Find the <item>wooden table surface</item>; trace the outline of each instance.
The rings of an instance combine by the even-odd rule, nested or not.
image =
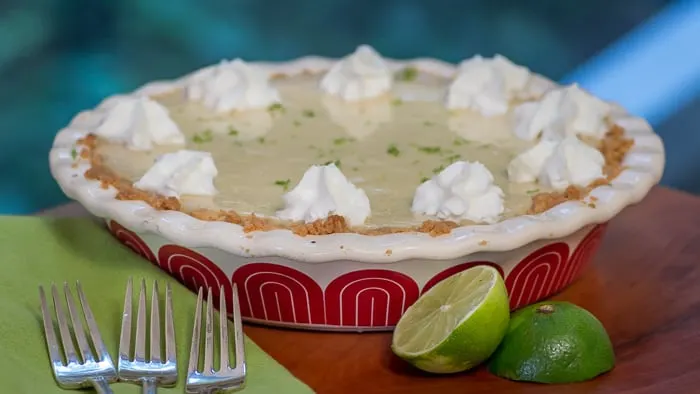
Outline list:
[[[666,393],[673,394],[700,393],[700,198],[662,188],[656,188],[642,203],[627,209],[612,221],[598,254],[579,280],[554,298],[573,302],[589,310],[599,318],[607,329],[615,346],[617,365],[613,371],[592,381],[566,386],[550,386],[511,382],[492,376],[482,368],[451,376],[431,376],[417,371],[393,355],[389,348],[391,333],[348,334],[307,332],[246,326],[247,335],[295,375],[319,393],[471,393],[572,393]]]

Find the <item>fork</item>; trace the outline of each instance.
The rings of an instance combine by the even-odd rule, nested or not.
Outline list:
[[[67,318],[55,284],[51,285],[51,290],[61,344],[59,343],[53,323],[52,314],[47,304],[46,297],[43,287],[39,285],[39,291],[44,329],[50,359],[55,378],[59,386],[65,389],[77,389],[92,386],[98,394],[113,394],[109,384],[117,380],[116,370],[102,339],[92,312],[79,282],[76,283],[76,289],[82,308],[82,317],[77,309],[67,281],[64,285],[64,294],[69,315]],[[83,316],[86,322],[91,344],[83,327]],[[68,323],[69,317],[72,328],[72,333]],[[75,348],[76,343],[78,348],[78,354]],[[72,335],[76,339],[74,344]]]
[[[161,330],[159,306],[159,294],[157,281],[154,281],[151,300],[150,335],[150,360],[146,360],[146,287],[145,280],[141,281],[136,322],[134,353],[133,359],[131,358],[132,310],[132,279],[130,278],[127,284],[122,321],[118,365],[118,373],[120,380],[141,384],[143,394],[155,394],[158,386],[175,386],[177,379],[176,357],[172,299],[172,293],[169,282],[166,284],[164,341],[165,345],[165,360],[163,360],[161,349]]]
[[[219,369],[214,371],[214,339],[212,290],[209,286],[207,295],[203,367],[202,371],[198,371],[200,347],[203,293],[203,288],[199,288],[195,316],[186,385],[186,393],[193,393],[208,394],[218,392],[222,390],[231,390],[242,389],[245,383],[246,371],[244,340],[241,317],[236,284],[233,288],[233,298],[234,352],[235,361],[232,367],[229,358],[229,337],[226,300],[224,288],[220,287],[219,318],[220,356]]]

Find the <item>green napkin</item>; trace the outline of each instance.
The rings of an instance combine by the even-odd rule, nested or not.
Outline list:
[[[33,217],[0,217],[0,262],[3,268],[0,280],[0,383],[0,392],[9,394],[40,393],[44,394],[64,392],[55,383],[48,358],[41,320],[38,292],[38,285],[50,286],[52,282],[58,284],[68,281],[73,286],[76,280],[80,280],[112,358],[116,362],[125,287],[130,275],[137,281],[145,277],[150,291],[153,280],[158,279],[162,291],[167,280],[172,284],[179,371],[179,381],[175,388],[158,390],[163,393],[183,393],[196,296],[159,269],[136,255],[113,239],[100,223],[87,219],[57,219]],[[248,381],[244,393],[308,393],[312,391],[252,342],[247,340]],[[116,393],[140,393],[140,388],[133,384],[118,383],[111,386]]]

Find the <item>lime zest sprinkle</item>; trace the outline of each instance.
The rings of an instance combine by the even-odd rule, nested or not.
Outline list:
[[[416,79],[418,75],[418,71],[415,67],[411,66],[409,66],[402,69],[402,70],[398,72],[396,79],[402,81],[412,81]]]
[[[236,136],[240,133],[235,128],[231,127],[229,127],[228,135],[232,136]]]
[[[399,150],[396,146],[395,144],[391,144],[387,149],[387,153],[392,156],[397,157],[400,155],[400,151]]]
[[[341,137],[333,140],[333,144],[336,145],[342,145],[349,142],[354,142],[354,139],[345,137]]]
[[[418,150],[424,153],[430,154],[434,154],[442,152],[441,151],[441,147],[437,146],[421,146],[417,147]]]
[[[287,180],[276,180],[274,183],[275,185],[280,186],[282,187],[284,191],[286,191],[290,188],[289,187],[291,180],[289,179],[285,179]]]
[[[461,155],[459,154],[455,154],[448,156],[446,159],[447,162],[450,163],[450,164],[460,160],[461,159]]]
[[[341,161],[339,159],[335,159],[337,160],[328,161],[323,164],[326,165],[334,164],[336,167],[340,168],[341,166]]]
[[[269,112],[285,112],[286,109],[284,107],[281,103],[274,103],[270,105],[267,108]]]
[[[213,139],[213,132],[209,129],[207,129],[200,133],[195,134],[192,138],[193,142],[198,144],[211,142]]]
[[[304,117],[311,118],[315,117],[316,115],[314,111],[309,109],[307,109],[302,111],[302,114]]]
[[[445,166],[444,165],[440,165],[432,170],[433,175],[434,174],[437,174],[444,170],[445,168]]]

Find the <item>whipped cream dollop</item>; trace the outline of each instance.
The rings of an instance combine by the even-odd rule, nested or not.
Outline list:
[[[150,191],[166,196],[196,195],[201,196],[211,196],[218,193],[213,181],[218,172],[210,152],[185,150],[161,155],[151,167],[133,186],[143,190]]]
[[[608,130],[607,119],[612,110],[613,106],[593,96],[575,84],[569,86],[551,90],[545,94],[541,100],[524,103],[515,108],[514,113],[515,124],[514,133],[518,138],[525,140],[534,140],[540,135],[548,137],[553,137],[557,135],[561,138],[566,135],[584,135],[596,138],[602,138]]]
[[[167,109],[157,102],[145,96],[138,97],[122,96],[106,105],[101,109],[104,113],[104,118],[95,129],[94,134],[110,141],[124,143],[130,150],[150,150],[154,145],[185,145],[185,137],[177,125],[171,118]]]
[[[517,97],[521,92],[527,88],[531,73],[527,68],[514,64],[504,57],[496,54],[492,59],[487,59],[477,55],[461,63],[457,74],[448,89],[446,105],[450,109],[470,109],[478,112],[485,116],[495,116],[505,114],[509,108],[510,101]]]
[[[359,188],[349,181],[335,164],[311,166],[304,174],[301,180],[296,187],[284,195],[285,208],[277,212],[277,217],[284,220],[311,222],[320,219],[324,219],[333,214],[343,216],[350,225],[362,225],[371,214],[370,202],[364,190]]]
[[[553,153],[559,142],[555,140],[546,139],[542,139],[539,143],[519,154],[509,162],[507,169],[508,178],[511,182],[520,183],[535,182],[542,172],[545,162]]]
[[[603,177],[603,168],[605,164],[605,159],[600,151],[584,143],[577,136],[567,136],[557,145],[552,154],[545,162],[539,178],[540,183],[546,186],[556,189],[563,189],[571,185],[585,187],[595,180]]]
[[[192,76],[186,88],[188,100],[201,101],[203,105],[217,112],[228,112],[234,110],[246,110],[266,108],[272,104],[280,102],[278,90],[271,86],[268,73],[259,67],[248,64],[239,58],[232,61],[223,61],[217,65],[202,70]]]
[[[572,185],[584,187],[597,179],[602,178],[605,159],[600,151],[588,145],[572,134],[559,141],[548,139],[541,140],[538,144],[515,157],[509,164],[507,169],[510,182],[531,182],[538,180],[540,184],[555,189],[560,190]]]
[[[379,96],[389,91],[393,83],[393,74],[390,68],[378,53],[371,46],[363,45],[357,48],[355,52],[338,61],[325,75],[320,82],[320,87],[325,93],[336,96],[346,101],[355,101],[367,99]]]
[[[443,219],[456,221],[463,220],[492,223],[497,221],[504,210],[504,194],[500,187],[494,184],[493,174],[481,162],[469,162],[459,161],[452,164],[431,179],[420,185],[416,190],[412,204],[412,212],[419,214],[433,216]]]

